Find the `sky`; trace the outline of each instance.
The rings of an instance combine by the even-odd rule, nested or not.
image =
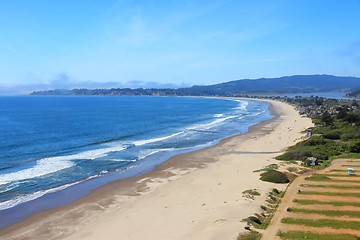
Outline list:
[[[197,85],[207,85],[234,80],[312,74],[327,74],[360,77],[360,0],[180,0],[0,0],[0,94],[26,93],[33,90],[60,88],[159,87],[179,87]]]

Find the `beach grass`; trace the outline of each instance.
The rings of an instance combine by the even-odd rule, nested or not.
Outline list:
[[[255,189],[248,189],[242,192],[244,194],[249,194],[253,196],[258,196],[261,194]]]
[[[237,240],[260,240],[262,238],[262,234],[258,232],[255,231],[251,231],[251,232],[240,234],[237,238]]]
[[[287,171],[292,172],[298,172],[299,169],[296,167],[289,167],[288,166]]]
[[[251,216],[243,220],[245,221],[249,224],[258,229],[266,229],[270,223],[272,218],[274,215],[284,194],[285,193],[278,190],[279,189],[273,188],[268,194],[268,200],[267,198],[268,205],[266,206],[262,205],[261,208],[266,214],[257,214],[256,212],[255,216]]]
[[[347,202],[331,201],[327,202],[323,201],[299,199],[296,199],[292,202],[294,202],[301,205],[323,205],[340,206],[349,206],[360,207],[360,203],[354,202]]]
[[[334,217],[339,216],[347,216],[356,218],[360,218],[360,211],[351,211],[333,210],[323,210],[307,209],[291,208],[291,212],[298,213],[313,214],[317,214]]]
[[[317,227],[317,228],[324,227],[329,227],[335,229],[349,229],[360,230],[360,224],[359,222],[351,221],[343,221],[327,219],[313,219],[315,220],[310,219],[306,219],[288,218],[283,218],[281,221],[282,223],[287,224],[304,225],[302,226]]]
[[[254,172],[265,172],[271,170],[278,169],[278,165],[276,164],[271,164],[269,165],[264,168],[253,171]]]
[[[279,231],[278,235],[281,239],[292,240],[308,239],[311,240],[359,240],[358,236],[347,234],[320,234],[309,232],[293,231],[283,232]]]

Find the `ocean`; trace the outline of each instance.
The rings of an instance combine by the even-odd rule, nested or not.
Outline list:
[[[127,97],[38,97],[26,96],[22,97],[0,97],[0,227],[5,227],[14,222],[21,220],[35,212],[57,206],[48,202],[70,202],[109,182],[137,175],[149,171],[173,155],[208,147],[227,137],[247,132],[250,127],[272,117],[267,103],[258,101],[215,98],[170,97],[147,97],[143,96]]]

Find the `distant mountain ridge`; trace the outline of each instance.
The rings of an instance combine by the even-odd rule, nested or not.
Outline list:
[[[213,85],[203,86],[197,86],[197,85],[187,88],[172,89],[168,88],[164,89],[157,89],[153,88],[149,89],[137,88],[138,89],[123,88],[101,89],[87,89],[59,90],[35,91],[30,95],[125,95],[129,96],[134,95],[171,96],[234,96],[252,94],[275,94],[323,92],[340,91],[349,91],[360,88],[360,78],[354,77],[342,77],[330,75],[295,75],[293,76],[286,76],[278,78],[262,78],[253,80],[249,79],[237,80]]]

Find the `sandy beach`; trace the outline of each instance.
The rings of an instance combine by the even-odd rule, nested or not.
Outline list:
[[[69,205],[37,214],[22,222],[0,231],[0,239],[95,239],[123,239],[129,240],[152,239],[162,240],[175,239],[197,240],[222,239],[235,239],[238,234],[244,231],[245,222],[239,221],[259,211],[260,205],[264,203],[267,194],[273,187],[284,189],[287,185],[280,185],[259,181],[260,172],[252,172],[273,163],[280,163],[273,158],[281,153],[285,148],[294,144],[305,136],[304,130],[312,126],[311,120],[300,116],[293,106],[278,101],[269,101],[274,118],[252,127],[248,133],[225,139],[215,146],[197,151],[176,156],[159,166],[152,172],[125,180],[112,183],[101,188]],[[242,191],[255,187],[261,194],[253,200],[243,197]]]

